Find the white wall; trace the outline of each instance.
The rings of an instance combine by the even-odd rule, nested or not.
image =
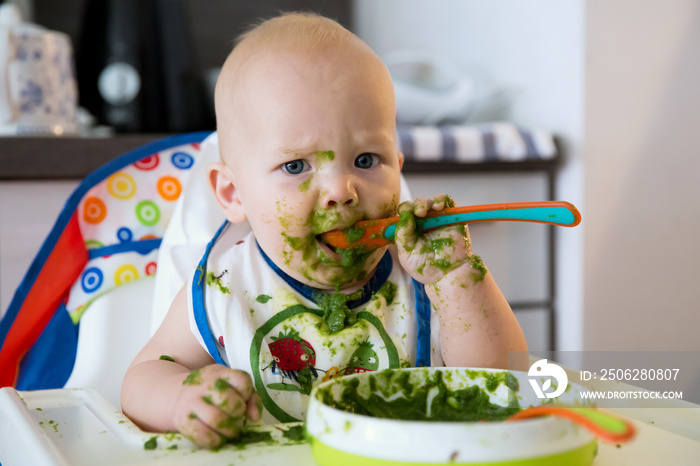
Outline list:
[[[582,210],[583,222],[575,231],[559,229],[559,349],[602,349],[699,350],[700,306],[700,182],[700,3],[695,1],[555,0],[497,0],[488,2],[473,0],[356,0],[358,32],[380,54],[400,48],[415,48],[436,52],[456,62],[462,70],[490,78],[515,97],[507,117],[522,125],[547,129],[563,139],[567,161],[559,176],[559,198],[573,202]]]
[[[581,153],[584,111],[584,0],[530,0],[526,2],[515,0],[480,1],[476,0],[355,0],[357,32],[380,56],[391,51],[406,48],[432,52],[452,61],[463,71],[474,77],[478,83],[489,82],[504,90],[512,103],[507,113],[499,115],[526,127],[546,129],[560,137],[566,149],[567,158],[559,176],[558,198],[574,203],[582,211],[584,223],[575,229],[558,229],[559,273],[557,302],[558,312],[558,349],[580,350],[583,343],[583,232],[588,220],[583,200],[583,175],[581,167]]]
[[[77,185],[78,181],[52,181],[0,182],[0,317],[5,313],[16,290],[62,209],[65,202]]]
[[[700,25],[700,3],[690,0],[624,2],[604,0],[589,0],[586,7],[587,61],[586,74],[587,90],[584,152],[586,221],[585,240],[585,347],[602,349],[700,350],[700,246]]]

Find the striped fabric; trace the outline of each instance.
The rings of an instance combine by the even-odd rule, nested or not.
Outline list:
[[[397,127],[397,138],[399,149],[407,160],[422,162],[448,162],[461,163],[512,162],[531,160],[546,160],[555,158],[557,154],[552,134],[539,130],[526,130],[511,123],[499,122],[487,124],[470,126],[409,126],[401,125]]]

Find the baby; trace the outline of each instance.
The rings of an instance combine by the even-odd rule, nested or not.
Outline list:
[[[225,62],[217,85],[215,98],[221,161],[208,166],[209,182],[227,219],[206,250],[199,266],[175,299],[162,325],[132,363],[122,385],[122,408],[142,428],[152,431],[178,430],[201,446],[215,447],[238,435],[246,420],[272,422],[303,421],[311,387],[324,380],[359,372],[422,365],[508,367],[508,351],[527,351],[525,339],[511,309],[478,255],[473,255],[467,227],[457,225],[421,233],[414,219],[453,204],[447,195],[398,205],[403,155],[396,150],[395,105],[392,83],[386,67],[366,44],[334,21],[311,14],[288,14],[266,21],[244,35]],[[402,217],[396,232],[396,245],[373,250],[336,250],[323,243],[320,233],[353,225],[358,220],[388,217],[398,213]],[[229,222],[249,222],[253,233],[242,239],[234,235]]]

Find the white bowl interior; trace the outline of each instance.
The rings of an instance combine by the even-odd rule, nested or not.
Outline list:
[[[335,379],[320,385],[312,392],[307,417],[307,430],[315,445],[322,445],[333,450],[380,460],[395,461],[469,464],[481,462],[512,461],[537,458],[579,450],[591,445],[594,439],[588,431],[564,419],[545,417],[513,422],[477,422],[469,412],[474,406],[464,401],[472,395],[482,399],[476,405],[484,407],[487,400],[501,409],[488,410],[487,419],[504,418],[517,409],[543,404],[530,389],[527,372],[461,368],[413,368],[351,375]],[[581,385],[570,384],[566,392],[557,399],[558,403],[583,404]],[[427,406],[437,396],[442,409],[432,409]],[[441,420],[427,420],[431,414],[437,414]]]

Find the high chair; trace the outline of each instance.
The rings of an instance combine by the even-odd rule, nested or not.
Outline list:
[[[200,169],[197,163],[207,145],[212,160],[219,156],[215,133],[203,144],[210,132],[199,132],[165,138],[128,152],[99,168],[85,178],[69,198],[19,286],[0,324],[0,386],[13,386],[20,390],[30,390],[67,387],[94,387],[118,407],[121,380],[130,362],[150,336],[156,269],[163,266],[158,257],[165,233],[192,172]],[[217,217],[215,209],[204,209],[203,214],[212,214],[212,224],[220,225],[223,216]],[[198,225],[203,241],[208,223]]]

